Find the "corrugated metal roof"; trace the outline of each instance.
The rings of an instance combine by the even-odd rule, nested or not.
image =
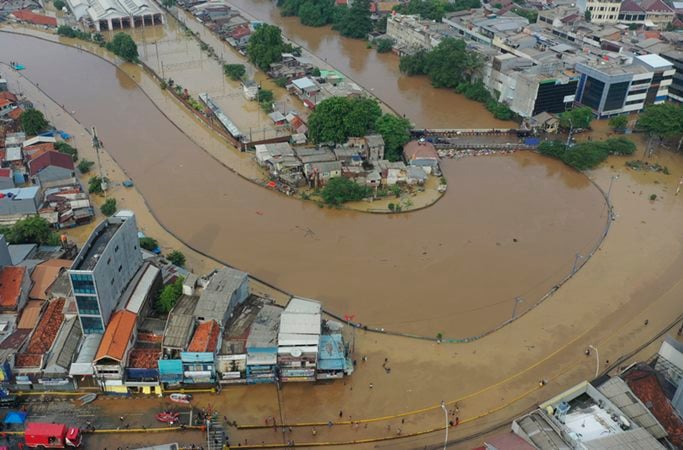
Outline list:
[[[306,334],[302,334],[280,333],[278,336],[278,344],[280,347],[289,346],[305,346],[318,345],[319,339],[318,335]]]
[[[102,338],[102,334],[87,334],[83,339],[78,355],[75,360],[71,365],[69,373],[71,375],[93,375],[93,370],[92,363]]]
[[[169,315],[164,334],[163,346],[171,348],[184,349],[189,342],[191,335],[194,322],[194,318],[192,314],[195,308],[198,296],[189,296],[183,295],[178,300],[174,308]]]
[[[47,373],[68,372],[73,356],[75,353],[82,334],[79,321],[77,317],[73,317],[64,321],[56,339],[52,350],[46,363],[44,371]]]
[[[211,278],[208,285],[201,294],[194,311],[193,316],[205,320],[215,320],[221,324],[227,311],[233,294],[249,278],[246,273],[227,267],[223,267],[215,273]]]
[[[250,330],[247,340],[247,348],[273,348],[277,347],[278,343],[277,339],[278,335],[278,331],[282,309],[272,305],[264,305],[257,315],[252,324]]]
[[[161,270],[150,264],[145,271],[130,298],[126,306],[127,310],[135,314],[139,314],[144,302],[144,301],[153,285],[154,282],[160,271]]]

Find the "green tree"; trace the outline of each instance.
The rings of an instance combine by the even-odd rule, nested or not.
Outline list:
[[[235,80],[239,80],[243,79],[246,74],[246,69],[244,65],[240,64],[225,64],[223,67],[225,75],[229,77],[230,79]]]
[[[359,39],[366,39],[368,34],[373,30],[373,23],[371,19],[370,4],[370,0],[355,0],[352,5],[346,12],[339,15],[337,23],[335,22],[334,28],[340,32],[343,36]]]
[[[25,244],[29,243],[40,244],[46,244],[54,242],[54,234],[50,225],[47,220],[39,216],[31,216],[18,221],[10,228],[5,232],[8,242],[12,244]]]
[[[90,171],[90,170],[94,164],[95,163],[86,159],[82,159],[79,163],[78,166],[78,170],[83,174],[84,174]]]
[[[264,71],[267,71],[272,63],[281,61],[283,53],[290,47],[285,44],[282,38],[281,31],[277,26],[266,24],[261,24],[251,36],[248,43],[247,50],[249,60]]]
[[[60,152],[66,154],[70,155],[74,161],[78,161],[78,154],[77,149],[67,143],[63,141],[60,141],[55,143],[55,149]]]
[[[572,128],[577,129],[583,129],[590,128],[590,124],[593,119],[593,113],[590,107],[578,107],[562,113],[559,115],[560,125],[563,128],[568,129]]]
[[[162,0],[162,5],[167,8],[170,8],[176,5],[176,0]]]
[[[345,177],[335,177],[330,179],[321,192],[321,196],[324,202],[329,205],[337,206],[349,201],[358,201],[371,195],[371,188],[366,186],[362,186],[355,182]]]
[[[112,198],[108,198],[102,205],[100,209],[103,214],[108,217],[113,215],[117,210],[117,203],[116,199]]]
[[[183,277],[178,277],[174,282],[167,285],[162,289],[159,295],[158,302],[158,308],[161,312],[166,313],[170,312],[182,294],[183,283],[184,279]]]
[[[122,32],[118,32],[110,42],[106,44],[106,48],[118,56],[129,62],[136,62],[139,56],[137,46],[131,36]]]
[[[405,55],[400,58],[399,67],[400,71],[410,76],[417,75],[423,75],[427,74],[427,52],[422,49],[411,55]]]
[[[618,155],[633,155],[637,148],[636,144],[632,141],[622,136],[618,137],[610,138],[605,141],[609,154]]]
[[[562,159],[564,163],[579,170],[586,170],[596,167],[607,158],[608,154],[607,146],[601,142],[583,142],[573,146],[565,151]]]
[[[463,82],[471,82],[476,77],[483,66],[483,61],[480,55],[475,52],[467,50],[466,43],[462,39],[446,38],[436,47],[430,51],[421,50],[412,55],[408,55],[401,58],[399,67],[402,72],[408,75],[418,75],[425,74],[429,76],[433,85],[437,87],[455,88]]]
[[[584,13],[584,17],[585,21],[590,23],[592,18],[592,16],[591,11],[587,9]]]
[[[154,238],[148,237],[143,237],[139,239],[140,248],[150,251],[152,251],[158,248],[158,242]]]
[[[661,104],[648,106],[640,115],[637,125],[639,129],[661,139],[671,139],[679,137],[683,132],[683,106],[672,103],[663,103]]]
[[[384,113],[377,121],[375,127],[375,131],[382,135],[385,145],[385,158],[391,161],[397,161],[401,160],[403,147],[410,139],[410,133],[411,125],[408,120],[389,113]]]
[[[333,0],[306,0],[301,3],[296,14],[299,16],[301,23],[308,26],[317,27],[323,26],[332,22],[333,18],[334,7],[335,5]]]
[[[171,263],[175,265],[183,268],[186,262],[186,258],[184,254],[178,250],[172,250],[166,257]]]
[[[541,154],[559,159],[562,159],[564,153],[566,149],[566,147],[564,143],[560,141],[556,141],[544,141],[538,146],[538,150]]]
[[[332,97],[322,101],[311,114],[309,118],[309,137],[314,143],[328,142],[343,143],[351,136],[363,136],[374,127],[376,121],[381,115],[381,110],[374,99],[361,98]]]
[[[89,179],[88,184],[88,192],[91,193],[101,193],[103,192],[102,187],[102,180],[103,179],[98,176],[93,176]]]
[[[54,0],[53,2],[54,8],[61,12],[66,5],[64,1],[65,0]]]
[[[628,122],[628,117],[624,115],[619,115],[610,118],[608,123],[611,128],[616,131],[620,131],[624,130],[627,126]]]
[[[20,122],[23,129],[26,134],[30,136],[39,134],[47,129],[49,124],[45,118],[42,112],[32,108],[23,112],[20,117]]]
[[[378,53],[387,53],[391,51],[393,47],[393,40],[388,38],[381,38],[376,41],[376,48]]]

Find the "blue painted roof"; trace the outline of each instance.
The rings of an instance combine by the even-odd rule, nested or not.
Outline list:
[[[343,342],[341,334],[336,334],[332,335],[321,335],[319,342],[319,352],[318,357],[321,363],[324,360],[341,360],[343,362],[345,355]]]
[[[33,187],[17,188],[10,189],[0,190],[0,194],[4,194],[7,197],[11,197],[19,200],[26,199],[32,199],[36,197],[39,189],[38,185]]]

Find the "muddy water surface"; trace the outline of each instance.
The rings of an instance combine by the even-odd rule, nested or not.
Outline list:
[[[132,177],[161,222],[190,245],[297,294],[321,299],[327,308],[339,314],[354,314],[359,322],[433,336],[440,331],[451,337],[476,334],[510,317],[516,295],[524,298],[517,311],[529,306],[572,268],[576,253],[585,254],[595,245],[604,228],[605,210],[600,194],[584,177],[555,162],[527,153],[510,156],[444,161],[443,168],[450,185],[447,195],[431,209],[400,215],[373,215],[318,208],[315,204],[289,199],[240,179],[220,165],[170,123],[128,78],[109,64],[87,53],[32,38],[0,34],[0,60],[18,60],[27,66],[25,74],[86,125],[96,125],[106,148]],[[182,127],[196,127],[189,119]]]
[[[403,114],[419,127],[442,128],[472,128],[509,127],[513,123],[495,119],[482,104],[467,99],[451,90],[445,89],[434,89],[426,77],[410,77],[402,75],[398,69],[399,59],[394,53],[380,54],[373,49],[367,49],[367,42],[343,37],[329,26],[318,28],[302,26],[297,17],[281,17],[275,2],[268,0],[228,0],[231,4],[259,20],[278,25],[286,36],[342,72],[378,97],[399,113]]]

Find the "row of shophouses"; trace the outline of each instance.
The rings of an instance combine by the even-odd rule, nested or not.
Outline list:
[[[42,274],[39,282],[33,280],[36,268],[46,263],[35,263],[36,253],[21,262],[7,261],[0,269],[2,296],[9,293],[8,284],[16,296],[13,313],[4,315],[0,332],[0,380],[7,388],[19,390],[100,390],[116,394],[160,394],[164,388],[207,387],[224,384],[310,381],[342,378],[353,371],[342,323],[324,319],[321,303],[311,299],[291,298],[285,306],[251,293],[249,274],[224,266],[205,276],[199,277],[171,264],[163,258],[141,249],[135,215],[128,211],[121,211],[97,226],[73,261],[62,259],[58,269],[52,270],[47,280]],[[182,285],[182,293],[169,315],[160,315],[154,307],[163,286],[174,282]],[[28,294],[37,290],[45,294],[42,300],[31,300]],[[17,281],[19,273],[27,275]]]

